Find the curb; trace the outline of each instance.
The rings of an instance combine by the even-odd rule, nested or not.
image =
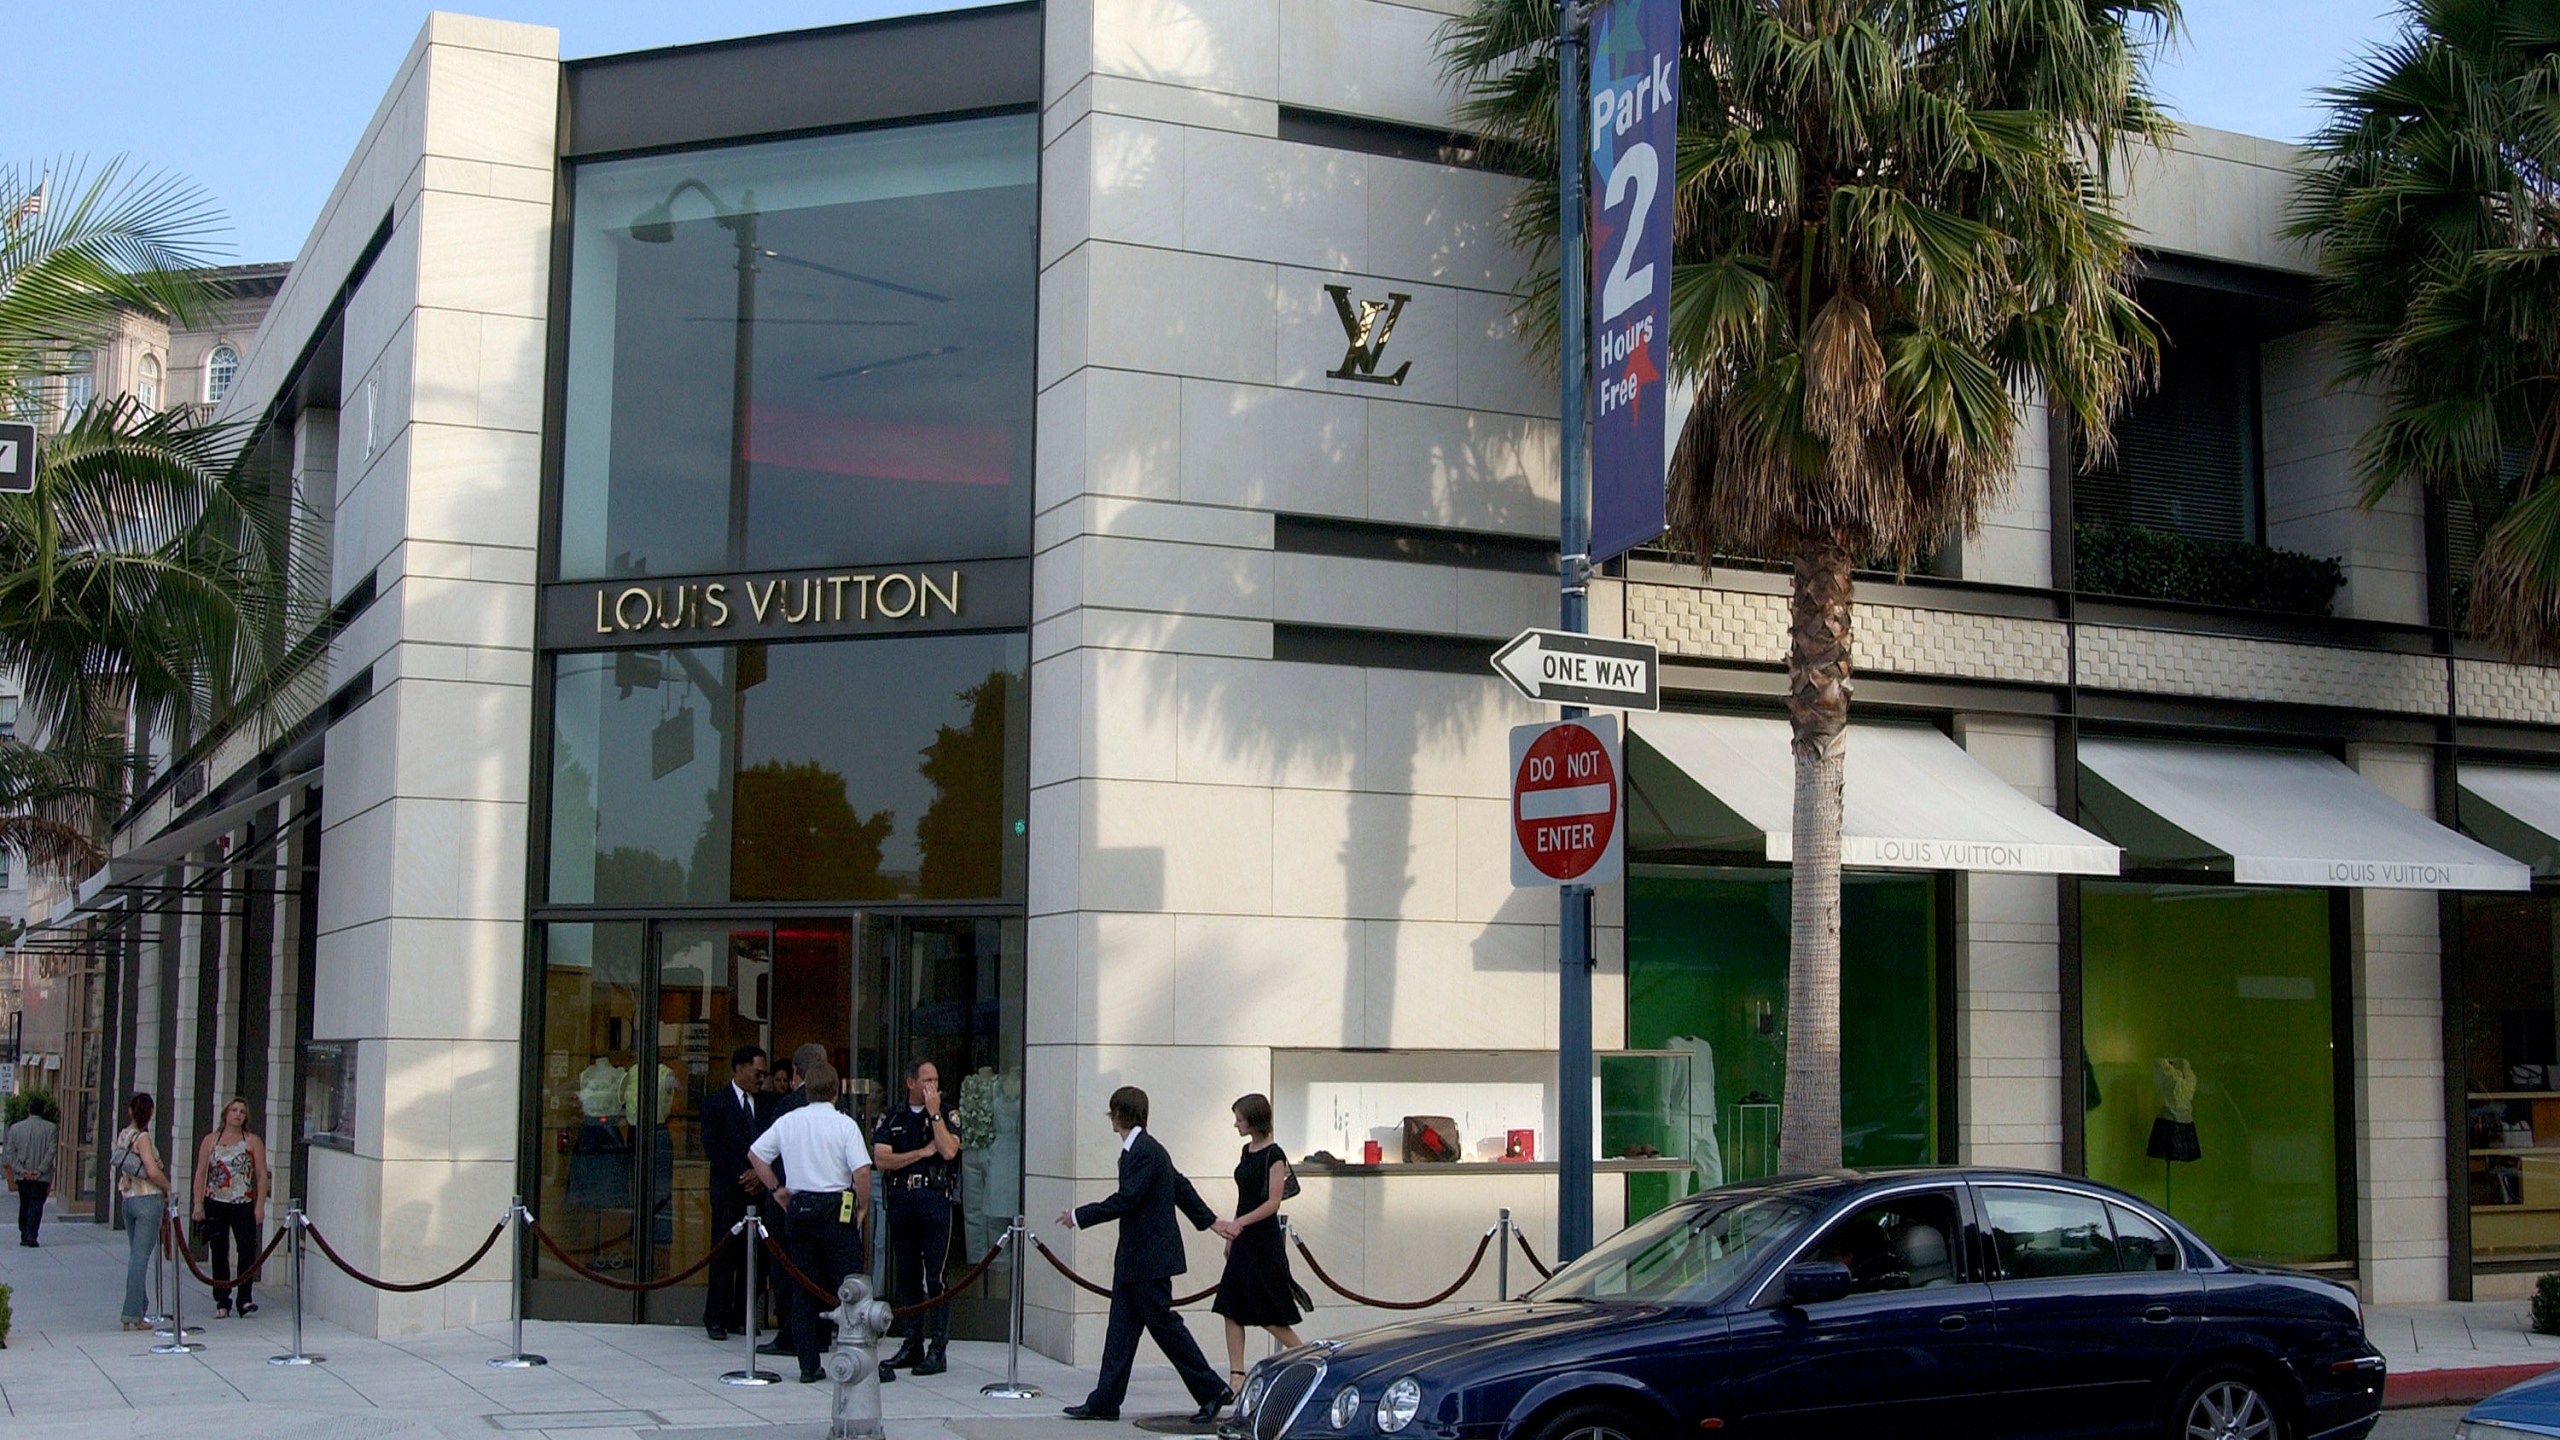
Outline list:
[[[2532,1364],[2425,1370],[2387,1374],[2382,1402],[2385,1409],[2471,1404],[2513,1385],[2560,1368],[2560,1363]]]

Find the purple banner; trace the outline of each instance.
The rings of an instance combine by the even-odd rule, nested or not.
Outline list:
[[[1592,507],[1590,557],[1594,564],[1658,539],[1665,527],[1667,329],[1671,279],[1673,158],[1676,150],[1680,0],[1608,0],[1592,9],[1590,21],[1590,440]]]

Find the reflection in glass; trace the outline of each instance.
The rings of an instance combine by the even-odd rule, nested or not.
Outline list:
[[[556,659],[548,898],[554,903],[625,903],[725,900],[729,887],[730,825],[729,767],[734,729],[733,652],[722,648],[563,654]]]
[[[2555,993],[2555,969],[2560,969],[2560,904],[2549,894],[2503,895],[2478,894],[2461,896],[2462,1025],[2466,1080],[2465,1141],[2473,1255],[2481,1261],[2546,1260],[2560,1255],[2560,1019],[2560,993]]]
[[[568,579],[1027,554],[1036,269],[1036,119],[1020,115],[586,164],[576,174],[559,575]]]
[[[1774,1174],[1785,1064],[1790,902],[1790,874],[1780,868],[1635,866],[1627,886],[1627,1042],[1631,1048],[1692,1054],[1691,1092],[1678,1096],[1682,1115],[1709,1116],[1674,1150],[1696,1163],[1690,1184],[1699,1188]],[[1935,881],[1916,875],[1850,874],[1843,878],[1841,995],[1842,1113],[1846,1162],[1854,1167],[1924,1164],[1939,1160]],[[1629,1214],[1643,1214],[1686,1190],[1640,1174],[1628,1180]],[[1642,1096],[1612,1098],[1603,1072],[1604,1103],[1641,1106]]]
[[[760,921],[663,923],[657,927],[656,1066],[656,1123],[652,1156],[656,1204],[648,1275],[654,1278],[680,1271],[708,1252],[719,1237],[712,1232],[712,1186],[737,1186],[737,1176],[712,1175],[702,1143],[700,1120],[703,1097],[713,1087],[730,1083],[730,1055],[739,1046],[768,1044],[773,994],[773,934]],[[648,1319],[677,1321],[700,1320],[706,1279],[652,1293],[645,1302]]]
[[[740,669],[747,678],[739,734],[736,825],[731,870],[736,898],[765,900],[962,899],[1020,895],[1022,845],[1014,824],[1024,816],[1024,690],[1028,643],[1020,635],[969,635],[755,647]]]
[[[2338,1253],[2335,1038],[2329,896],[2323,891],[2091,882],[2081,887],[2084,1073],[2074,1092],[2084,1108],[2087,1175],[2156,1203],[2228,1255],[2279,1261],[2328,1260]]]
[[[633,1243],[640,1200],[635,1129],[627,1120],[642,1049],[643,925],[632,923],[559,923],[543,927],[543,1023],[539,1077],[537,1212],[547,1230],[585,1267],[607,1273],[630,1272],[637,1261]],[[549,1318],[628,1321],[629,1300],[578,1278],[546,1254],[537,1253],[532,1278],[538,1312]]]

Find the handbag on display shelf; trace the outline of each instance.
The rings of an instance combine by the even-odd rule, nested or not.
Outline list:
[[[1402,1159],[1408,1163],[1455,1163],[1460,1155],[1458,1130],[1453,1118],[1444,1116],[1407,1116],[1402,1118]]]

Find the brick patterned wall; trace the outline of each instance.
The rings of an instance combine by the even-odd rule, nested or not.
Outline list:
[[[2464,659],[2455,660],[2455,683],[2463,719],[2541,724],[2560,724],[2560,668]]]
[[[2087,689],[2425,714],[2441,713],[2445,694],[2444,660],[2433,656],[2111,625],[2083,625],[2079,631],[2078,682]],[[1865,605],[1858,611],[1855,640],[1858,667],[1870,673],[2060,685],[2072,678],[2068,628],[2056,620],[1971,614],[1892,605]],[[1780,664],[1785,654],[1786,598],[1775,594],[1632,582],[1626,588],[1626,633],[1684,659]],[[2560,724],[2560,668],[2531,667],[2459,661],[2465,715],[2473,718]]]
[[[2439,657],[2092,624],[2079,631],[2079,681],[2085,688],[2230,700],[2286,703],[2426,714],[2441,713],[2444,702],[2444,663]]]

